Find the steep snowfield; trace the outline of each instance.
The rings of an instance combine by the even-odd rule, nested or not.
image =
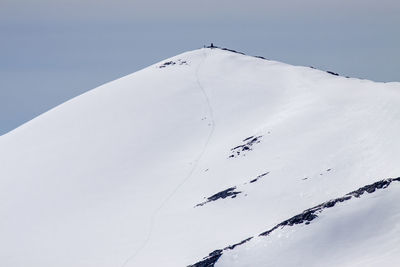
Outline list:
[[[222,248],[263,232],[306,209],[381,179],[400,176],[400,124],[400,83],[380,83],[337,76],[306,67],[297,67],[216,49],[201,49],[182,54],[90,91],[55,108],[0,138],[0,265],[9,267],[24,266],[34,267],[185,266],[196,263],[215,249]],[[292,266],[298,259],[305,266],[321,266],[323,259],[334,254],[326,266],[349,266],[382,264],[399,266],[399,184],[393,183],[389,188],[339,204],[326,211],[308,225],[302,224],[283,229],[266,237],[259,237],[222,255],[216,266]]]
[[[393,184],[390,188],[378,191],[372,195],[364,196],[360,199],[338,204],[334,208],[323,211],[316,220],[307,225],[295,226],[279,228],[266,237],[256,237],[243,245],[227,251],[216,263],[215,267],[256,266],[277,266],[288,267],[297,266],[312,267],[327,266],[331,267],[342,266],[350,267],[373,266],[398,266],[400,262],[400,184]]]

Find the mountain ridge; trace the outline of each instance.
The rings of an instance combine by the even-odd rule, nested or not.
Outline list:
[[[400,172],[397,137],[400,129],[397,123],[399,119],[400,83],[377,83],[365,80],[349,79],[306,67],[299,67],[248,56],[221,49],[204,48],[177,55],[130,75],[96,88],[57,107],[0,138],[0,194],[4,200],[0,204],[0,211],[5,218],[0,223],[0,248],[6,256],[0,258],[1,263],[8,266],[83,266],[189,266],[214,250],[270,229],[301,211],[371,183],[378,177],[397,177]],[[265,265],[270,261],[283,261],[278,246],[264,250],[251,241],[226,253],[218,263],[222,266]],[[396,206],[391,214],[374,209],[367,201],[354,201],[348,206],[361,205],[368,212],[378,212],[381,219],[392,223],[397,214]],[[300,234],[284,233],[292,242],[284,243],[273,233],[274,243],[285,245],[298,244]],[[397,198],[391,186],[379,200],[386,205]],[[396,247],[398,241],[378,232],[372,236]],[[312,227],[336,227],[333,220],[322,218],[327,223],[311,224]],[[388,251],[387,259],[396,259],[396,249]],[[360,234],[357,244],[370,243]],[[314,238],[314,229],[300,232]],[[328,252],[329,246],[320,246],[321,255]],[[317,264],[319,259],[310,257],[303,260]],[[339,210],[351,214],[359,214],[353,209]],[[296,254],[290,258],[301,263],[302,258]],[[393,237],[397,232],[396,224],[391,224]],[[335,258],[349,261],[343,253]],[[201,206],[195,206],[208,200],[215,200]],[[294,251],[300,253],[303,246],[299,245]],[[247,254],[241,250],[252,245]],[[335,243],[335,236],[326,236]],[[259,251],[270,257],[265,259]]]

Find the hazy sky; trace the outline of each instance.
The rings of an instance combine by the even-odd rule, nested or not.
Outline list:
[[[0,135],[5,133],[68,99],[104,83],[135,71],[166,58],[188,50],[193,50],[211,42],[253,55],[258,55],[296,65],[310,65],[325,70],[331,70],[344,75],[380,81],[400,81],[400,0],[346,0],[325,1],[321,0],[286,1],[252,0],[243,1],[221,0],[185,1],[171,0],[167,1],[79,0],[0,0]]]

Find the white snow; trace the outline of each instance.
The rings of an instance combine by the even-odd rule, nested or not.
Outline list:
[[[376,266],[398,266],[400,262],[400,184],[395,183],[386,189],[378,191],[370,195],[364,194],[361,198],[338,204],[334,207],[323,211],[310,225],[301,225],[284,227],[273,232],[268,237],[258,237],[234,250],[229,250],[223,254],[215,266],[219,267],[256,266],[275,266],[290,267],[294,266],[315,267],[323,266],[330,267],[342,266],[347,267]]]
[[[264,231],[305,209],[381,179],[400,176],[400,141],[400,83],[381,83],[334,76],[322,71],[254,58],[216,49],[200,49],[179,55],[97,88],[67,102],[40,116],[0,138],[0,266],[60,267],[185,266],[198,261],[215,249],[222,248]],[[238,250],[237,266],[255,266],[249,259],[252,255],[261,260],[277,260],[285,255],[286,249],[298,248],[288,260],[296,260],[304,253],[315,264],[322,263],[308,250],[323,242],[333,242],[332,248],[325,246],[319,248],[322,254],[341,248],[341,242],[349,242],[331,232],[346,227],[355,230],[351,220],[366,221],[368,216],[384,218],[382,224],[389,232],[380,230],[376,220],[356,237],[354,253],[359,257],[337,251],[330,263],[332,267],[339,262],[353,266],[363,261],[364,265],[371,266],[377,262],[390,263],[391,259],[398,259],[396,248],[387,249],[391,244],[398,247],[398,241],[390,233],[398,233],[399,210],[396,206],[399,186],[379,192],[379,200],[373,195],[331,209],[310,225],[284,229],[281,234],[289,238],[266,238],[258,243],[248,242],[255,252]],[[242,140],[253,135],[262,135],[261,142],[253,145],[252,150],[230,159],[230,149],[242,144]],[[207,197],[234,186],[242,193],[235,198],[220,199],[200,207],[194,207]],[[230,255],[221,257],[220,266],[231,266]],[[367,257],[360,249],[368,246],[376,252]],[[270,173],[253,184],[248,182],[266,171]],[[303,241],[318,240],[315,244],[302,248]],[[282,242],[282,251],[275,247],[271,240]],[[372,229],[378,230],[372,239],[365,233]],[[177,63],[159,68],[169,60]]]

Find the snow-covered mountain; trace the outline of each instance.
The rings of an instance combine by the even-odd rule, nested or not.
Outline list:
[[[0,266],[15,267],[60,267],[197,266],[400,266],[400,180],[395,178],[400,176],[400,83],[381,83],[344,77],[307,67],[294,66],[220,49],[205,48],[181,54],[90,91],[63,104],[40,116],[0,138]]]

